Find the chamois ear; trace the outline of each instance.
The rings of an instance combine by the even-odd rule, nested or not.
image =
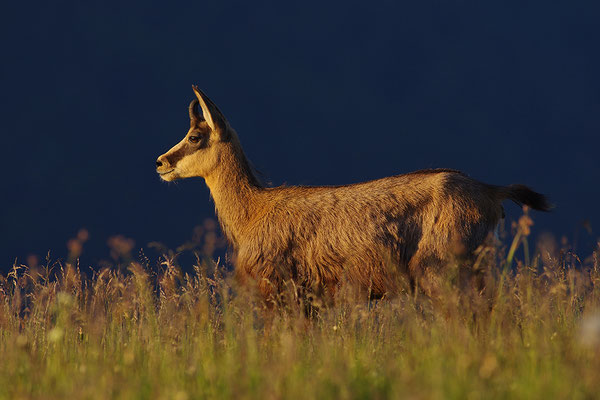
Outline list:
[[[202,110],[203,117],[213,132],[217,132],[223,134],[226,132],[226,127],[227,123],[225,118],[216,105],[194,84],[192,87],[196,96],[198,100],[199,105]]]

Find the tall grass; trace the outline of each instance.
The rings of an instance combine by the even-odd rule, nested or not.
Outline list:
[[[438,299],[426,299],[407,290],[392,298],[375,301],[355,298],[351,290],[342,290],[333,303],[308,317],[292,284],[280,306],[270,309],[254,298],[251,291],[235,287],[230,278],[212,262],[198,260],[191,273],[184,273],[166,257],[160,274],[136,262],[128,262],[126,270],[105,268],[86,278],[72,259],[51,273],[49,265],[35,270],[15,265],[7,276],[0,275],[0,398],[89,399],[134,399],[139,398],[190,399],[203,398],[226,399],[332,398],[351,399],[410,398],[422,399],[557,398],[598,398],[600,394],[600,257],[598,253],[583,263],[567,253],[544,248],[527,263],[519,262],[514,253],[527,237],[527,221],[522,220],[507,258],[497,248],[483,250],[477,264],[485,276],[485,290],[478,292],[457,285],[456,272],[449,268],[442,291]]]

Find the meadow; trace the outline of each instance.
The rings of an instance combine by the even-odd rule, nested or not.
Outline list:
[[[237,287],[225,265],[204,255],[182,270],[171,252],[154,265],[142,255],[130,258],[117,265],[90,270],[77,265],[78,241],[70,242],[72,255],[62,262],[50,261],[33,268],[16,263],[8,274],[0,276],[0,399],[330,399],[493,399],[579,399],[600,398],[600,252],[582,260],[548,238],[529,250],[528,238],[531,222],[525,214],[506,240],[507,246],[497,245],[482,249],[476,264],[486,278],[483,292],[458,286],[457,267],[448,266],[441,295],[433,300],[407,289],[390,298],[372,301],[358,297],[350,288],[343,287],[330,304],[321,304],[320,298],[304,298],[292,283],[275,306],[267,307],[255,298],[251,289]]]

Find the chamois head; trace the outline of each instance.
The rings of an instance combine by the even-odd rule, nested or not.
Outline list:
[[[190,128],[185,137],[177,144],[167,152],[159,157],[156,162],[156,169],[161,178],[166,181],[172,181],[179,178],[198,177],[207,177],[219,164],[224,147],[231,140],[231,136],[236,134],[231,130],[226,119],[213,102],[197,87],[192,87],[197,98],[192,101],[189,106]],[[202,111],[201,115],[198,110],[198,104]]]

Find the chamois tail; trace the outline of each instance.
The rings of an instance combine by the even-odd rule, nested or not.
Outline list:
[[[536,192],[524,185],[518,184],[513,184],[503,187],[498,187],[499,193],[502,199],[509,199],[521,206],[525,205],[530,207],[533,209],[548,212],[554,207],[544,195]]]

